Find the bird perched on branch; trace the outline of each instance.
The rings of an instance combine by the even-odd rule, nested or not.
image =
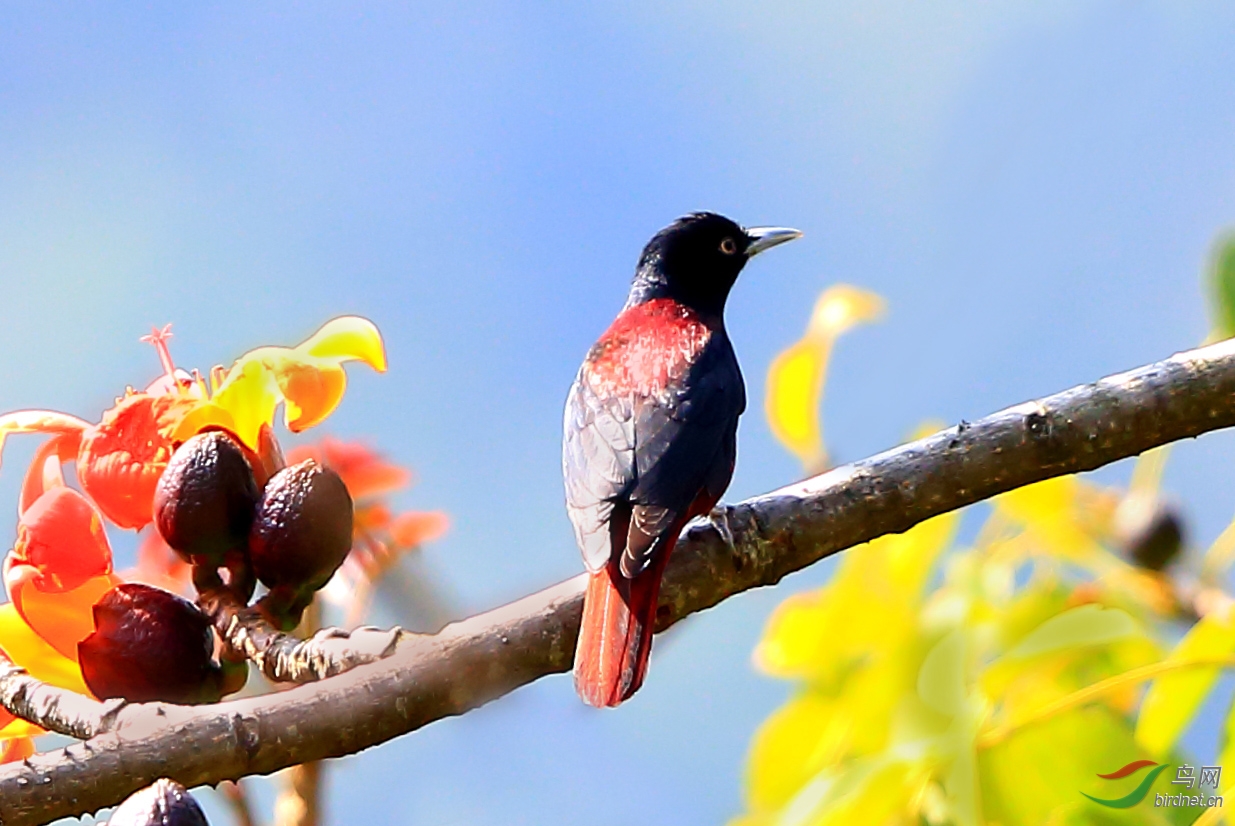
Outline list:
[[[574,664],[575,685],[581,697],[594,707],[617,706],[639,689],[646,672],[662,574],[683,526],[693,517],[709,512],[729,484],[735,464],[737,422],[746,402],[742,375],[724,326],[723,312],[729,292],[747,261],[760,252],[802,235],[795,229],[763,227],[746,230],[724,216],[698,212],[678,220],[655,235],[642,251],[625,308],[589,351],[570,390],[565,410],[563,464],[568,512],[590,577]]]

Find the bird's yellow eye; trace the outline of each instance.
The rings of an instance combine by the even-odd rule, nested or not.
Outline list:
[[[732,255],[736,253],[737,249],[737,245],[733,238],[727,237],[722,240],[719,248],[721,252],[727,255]]]

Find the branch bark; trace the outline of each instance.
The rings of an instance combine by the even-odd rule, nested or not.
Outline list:
[[[263,618],[258,606],[248,607],[239,602],[231,591],[221,586],[199,593],[197,602],[213,623],[223,641],[256,665],[266,678],[273,682],[309,682],[333,676],[361,664],[378,660],[392,653],[401,633],[399,628],[385,630],[364,626],[348,631],[337,628],[320,629],[304,640],[278,630]]]
[[[1090,470],[1159,445],[1235,425],[1235,341],[1227,341],[1008,409],[736,505],[718,507],[707,520],[689,525],[666,574],[659,620],[660,629],[746,589],[777,583],[782,577],[841,550],[1006,491],[1054,476]],[[537,678],[570,669],[586,577],[579,576],[506,606],[446,627],[435,636],[402,634],[390,656],[324,680],[274,694],[208,706],[132,705],[119,708],[90,740],[0,769],[0,820],[7,826],[23,826],[94,811],[165,775],[191,787],[354,753],[442,718],[466,712]]]

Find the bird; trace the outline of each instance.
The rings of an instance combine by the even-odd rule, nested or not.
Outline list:
[[[614,707],[633,696],[646,674],[662,576],[681,530],[691,518],[709,513],[728,486],[735,468],[737,423],[747,404],[743,378],[724,324],[724,306],[739,274],[754,255],[802,236],[798,230],[781,227],[743,228],[728,218],[712,212],[695,212],[679,219],[655,234],[642,250],[624,308],[587,353],[567,396],[564,419],[563,464],[567,511],[589,576],[574,663],[574,683],[582,701],[597,707]]]

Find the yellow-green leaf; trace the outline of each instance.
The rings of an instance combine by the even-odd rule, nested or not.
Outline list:
[[[1083,646],[1107,643],[1135,635],[1139,630],[1136,621],[1124,610],[1113,608],[1104,608],[1098,605],[1090,604],[1068,610],[1044,622],[1019,642],[1006,656],[1012,658],[1026,658],[1049,652]]]
[[[958,514],[948,514],[928,520],[901,534],[884,537],[847,551],[830,583],[821,590],[790,597],[774,611],[755,653],[755,662],[763,671],[780,677],[811,676],[847,669],[854,660],[868,661],[888,654],[888,650],[916,631],[917,611],[925,588],[938,557],[945,551],[958,523]]]
[[[936,711],[946,715],[955,715],[962,709],[966,695],[965,674],[965,633],[958,629],[949,633],[935,645],[927,655],[919,672],[917,686],[918,694],[926,704]]]
[[[1155,758],[1167,754],[1183,732],[1212,688],[1218,674],[1218,667],[1193,667],[1162,675],[1152,683],[1142,704],[1136,727],[1136,739]],[[1192,660],[1228,656],[1235,652],[1235,623],[1228,612],[1215,612],[1202,617],[1179,642],[1169,656],[1167,661],[1182,662]]]
[[[769,425],[777,439],[799,458],[808,471],[817,471],[827,462],[819,420],[819,410],[832,348],[839,336],[858,324],[875,320],[883,314],[884,302],[878,294],[840,283],[825,290],[817,301],[805,335],[775,358],[768,372],[765,399],[765,411]]]
[[[769,811],[781,807],[815,774],[834,761],[845,736],[845,717],[837,715],[835,704],[816,694],[806,692],[774,712],[759,728],[752,742],[747,771],[748,806],[754,811]]]
[[[1125,717],[1105,704],[1095,703],[1076,708],[1022,730],[997,745],[979,752],[979,777],[982,809],[987,823],[1003,826],[1041,826],[1045,824],[1140,824],[1156,826],[1191,823],[1200,811],[1196,807],[1154,808],[1153,793],[1179,793],[1180,787],[1172,787],[1173,771],[1164,772],[1153,785],[1149,799],[1132,808],[1122,810],[1108,809],[1083,797],[1081,792],[1108,799],[1122,796],[1137,786],[1140,776],[1108,781],[1096,775],[1111,772],[1144,755],[1133,739],[1132,726]]]
[[[1215,338],[1225,339],[1235,335],[1235,233],[1229,233],[1216,240],[1212,253],[1209,269],[1210,295],[1210,307]]]
[[[776,822],[782,826],[848,826],[852,824],[868,824],[875,826],[895,821],[894,817],[907,808],[912,791],[910,766],[903,761],[883,757],[856,761],[822,772],[814,778],[785,806]]]

